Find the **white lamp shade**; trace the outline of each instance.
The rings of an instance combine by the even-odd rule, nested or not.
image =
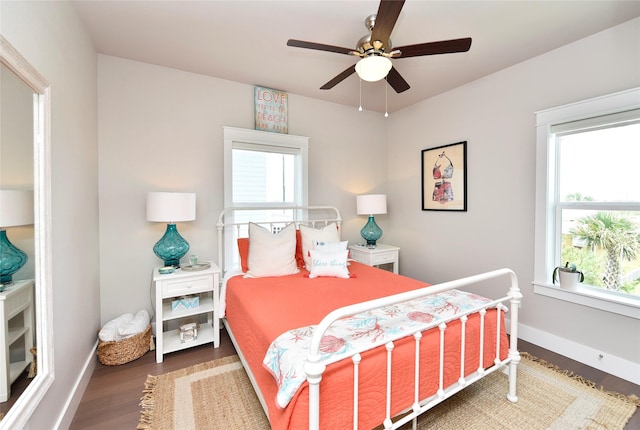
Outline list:
[[[377,55],[371,55],[361,59],[356,63],[355,70],[360,78],[366,81],[373,82],[378,81],[386,77],[392,67],[392,63],[389,58]]]
[[[154,192],[153,192],[147,193],[147,220],[154,222],[164,222],[171,223],[187,221],[192,221],[196,219],[196,197],[195,193]]]
[[[372,194],[370,195],[361,195],[357,196],[357,215],[364,215],[387,214],[387,209],[386,194]]]
[[[9,227],[26,225],[30,225],[34,223],[34,208],[33,191],[25,190],[0,190],[0,227],[4,228]]]

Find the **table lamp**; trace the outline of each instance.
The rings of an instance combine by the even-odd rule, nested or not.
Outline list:
[[[369,195],[363,195],[357,196],[357,215],[369,215],[368,221],[362,229],[360,233],[363,238],[366,242],[368,247],[372,248],[376,246],[376,242],[382,235],[382,230],[376,223],[374,219],[375,214],[387,214],[386,195],[382,194],[373,194]]]
[[[155,192],[149,192],[147,195],[147,220],[154,222],[167,222],[167,227],[166,232],[160,240],[154,245],[153,249],[156,256],[164,261],[165,266],[179,267],[179,260],[189,251],[189,243],[177,232],[176,222],[192,221],[196,219],[195,215],[196,209],[196,193]]]
[[[6,285],[12,284],[12,275],[20,269],[27,262],[28,258],[26,254],[11,243],[7,236],[6,228],[33,224],[34,220],[34,210],[33,191],[23,190],[0,190],[0,291],[2,291]]]

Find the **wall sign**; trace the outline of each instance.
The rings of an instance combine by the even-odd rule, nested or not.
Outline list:
[[[288,134],[288,119],[287,102],[288,96],[286,92],[258,86],[255,86],[254,91],[255,117],[255,129],[265,131]]]

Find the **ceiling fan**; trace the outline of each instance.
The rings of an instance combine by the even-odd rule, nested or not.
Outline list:
[[[392,64],[391,58],[396,59],[421,56],[461,52],[465,52],[470,49],[472,38],[465,38],[448,40],[409,45],[396,48],[392,47],[390,36],[403,6],[405,0],[381,0],[377,13],[366,18],[365,25],[370,33],[364,36],[358,41],[356,50],[330,45],[291,39],[287,41],[288,46],[352,55],[360,57],[359,61],[345,70],[323,85],[320,89],[326,90],[332,88],[355,72],[363,79],[369,81],[377,81],[386,77],[387,81],[398,94],[409,89],[409,85]]]

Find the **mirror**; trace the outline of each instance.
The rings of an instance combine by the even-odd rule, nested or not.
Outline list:
[[[50,158],[50,91],[48,82],[0,35],[0,84],[0,102],[2,117],[0,136],[0,189],[33,189],[34,217],[33,226],[11,228],[11,241],[28,255],[28,263],[13,275],[15,284],[24,279],[33,279],[35,286],[33,292],[35,322],[34,343],[37,347],[37,373],[24,390],[16,386],[17,398],[10,398],[11,407],[0,422],[0,429],[24,428],[33,412],[53,381],[52,298],[51,273]],[[0,320],[0,326],[6,324]]]

